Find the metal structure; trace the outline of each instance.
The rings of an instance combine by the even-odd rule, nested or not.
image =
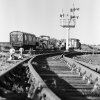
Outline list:
[[[77,20],[79,16],[75,16],[74,12],[77,10],[78,12],[79,8],[75,8],[74,3],[73,4],[73,8],[70,9],[70,14],[65,14],[62,9],[62,13],[60,15],[60,26],[64,28],[68,28],[68,43],[66,39],[66,50],[69,49],[69,44],[70,34],[70,30],[71,28],[75,28],[76,22],[76,18]]]

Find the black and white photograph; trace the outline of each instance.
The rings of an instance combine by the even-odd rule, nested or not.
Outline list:
[[[100,0],[0,0],[0,100],[100,100],[100,38],[99,40],[100,32]]]

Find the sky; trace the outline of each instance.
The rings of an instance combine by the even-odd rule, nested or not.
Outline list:
[[[70,8],[73,7],[73,1],[75,6],[76,7],[80,8],[80,10],[75,12],[76,15],[80,17],[76,20],[76,27],[70,29],[70,38],[75,38],[80,39],[80,41],[81,43],[97,45],[100,44],[100,38],[99,40],[100,34],[100,0],[0,0],[0,42],[9,42],[9,33],[13,31],[21,31],[34,34],[37,36],[43,35],[47,35],[51,37],[51,38],[62,39],[67,39],[68,37],[68,29],[66,28],[62,28],[60,25],[60,14],[62,13],[62,9],[65,14],[69,14]]]

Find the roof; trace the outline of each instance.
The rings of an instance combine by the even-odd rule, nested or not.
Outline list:
[[[74,40],[81,41],[78,39],[74,38],[70,38],[70,40]]]
[[[16,32],[17,33],[21,32],[19,33],[21,33],[33,35],[35,36],[36,35],[31,33],[19,31],[13,31],[9,33],[11,34]]]

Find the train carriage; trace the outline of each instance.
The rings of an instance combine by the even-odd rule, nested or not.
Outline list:
[[[69,40],[69,51],[75,49],[81,49],[81,44],[79,39],[71,38]]]
[[[10,33],[10,42],[13,47],[17,49],[18,48],[23,47],[25,49],[33,48],[34,50],[36,47],[36,36],[33,34],[22,32],[18,31],[14,31]]]

